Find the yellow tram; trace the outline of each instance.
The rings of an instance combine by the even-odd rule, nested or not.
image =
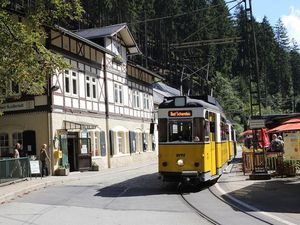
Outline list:
[[[220,176],[230,160],[233,158],[234,150],[234,144],[232,140],[232,124],[226,118],[220,106],[216,100],[208,95],[206,98],[181,96],[175,97],[168,97],[159,106],[158,113],[159,145],[159,172],[165,181],[179,181],[183,180],[194,181],[205,181],[212,180]]]

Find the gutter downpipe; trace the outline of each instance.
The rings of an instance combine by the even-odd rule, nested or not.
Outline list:
[[[48,171],[49,174],[47,175],[53,175],[54,173],[54,157],[53,153],[54,151],[52,138],[53,130],[52,118],[53,106],[53,100],[52,81],[52,75],[51,73],[48,77],[47,82],[48,82],[47,93],[47,120],[48,130],[47,128],[48,135],[47,133],[48,139],[48,151],[50,155],[50,160],[49,164],[50,168]],[[48,37],[45,44],[47,49],[50,49],[50,41],[51,43],[49,36]],[[45,30],[48,32],[46,33],[50,34],[51,30],[49,28]],[[39,149],[37,146],[37,150]]]
[[[108,53],[104,53],[104,57],[103,59],[104,61],[103,66],[104,80],[105,98],[105,115],[106,129],[106,133],[107,141],[106,139],[107,153],[107,167],[110,168],[111,168],[110,155],[111,151],[110,150],[111,146],[110,141],[109,124],[109,108],[108,97],[107,80],[107,73],[106,66],[107,68],[106,55]]]

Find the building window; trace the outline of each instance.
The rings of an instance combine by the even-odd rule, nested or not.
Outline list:
[[[0,89],[0,96],[13,96],[20,95],[20,88],[18,84],[13,81],[9,81],[7,86],[5,84],[6,88],[4,87]]]
[[[72,72],[72,86],[73,92],[71,92],[75,95],[77,95],[77,73],[76,72]]]
[[[65,74],[64,72],[65,77],[64,82],[65,80],[65,85],[64,83],[65,89],[65,93],[67,94],[78,95],[78,78],[77,73],[73,71],[65,70]],[[70,72],[73,75],[71,76],[70,77]]]
[[[134,90],[133,93],[133,107],[135,108],[139,108],[140,106],[140,101],[139,92],[136,90]]]
[[[10,90],[12,95],[19,95],[20,93],[20,88],[18,84],[12,81],[10,83]]]
[[[143,96],[143,105],[144,109],[149,110],[149,95],[144,93]]]
[[[95,100],[97,95],[96,88],[96,79],[94,78],[92,78],[92,96]]]
[[[0,157],[7,156],[8,156],[9,150],[9,143],[8,134],[6,133],[0,133]]]
[[[15,146],[17,142],[18,143],[23,144],[23,133],[21,132],[15,132],[17,133],[13,133],[12,138],[13,136],[13,146]]]
[[[114,93],[115,103],[123,104],[123,89],[121,84],[114,84]]]
[[[69,71],[67,70],[65,70],[65,93],[70,93],[70,82]]]
[[[100,132],[98,131],[91,131],[90,133],[89,131],[89,136],[91,139],[91,152],[93,157],[98,156],[100,156]]]
[[[86,76],[86,95],[89,99],[91,96],[91,92],[90,94],[91,91],[90,84],[91,86],[90,81],[90,77],[88,76]]]

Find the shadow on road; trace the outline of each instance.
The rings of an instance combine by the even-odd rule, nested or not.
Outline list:
[[[300,188],[300,178],[295,180],[295,179],[274,180],[263,182],[258,182],[240,189],[228,193],[229,195],[234,197],[260,210],[268,212],[289,213],[300,213],[300,196],[299,192]],[[233,201],[225,195],[221,196],[228,201]],[[247,211],[252,211],[254,210],[244,209]]]
[[[95,195],[95,196],[108,197],[129,197],[138,196],[161,195],[166,195],[164,194],[173,195],[177,195],[180,193],[189,193],[198,192],[211,186],[213,183],[203,183],[194,185],[187,183],[181,184],[183,183],[171,182],[164,182],[157,177],[159,177],[158,173],[149,174],[141,176],[131,179],[99,189]]]

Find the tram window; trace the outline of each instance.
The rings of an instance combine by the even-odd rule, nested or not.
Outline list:
[[[204,129],[205,127],[204,131],[205,133],[204,132],[205,136],[205,142],[209,142],[210,140],[210,123],[207,119],[205,122],[205,124]]]
[[[169,124],[169,140],[170,142],[179,141],[191,141],[192,139],[192,121],[170,121]]]
[[[228,133],[228,129],[226,129],[226,125],[227,126],[224,122],[221,122],[221,140],[223,141],[227,140]]]
[[[167,119],[159,119],[158,123],[159,137],[159,141],[162,142],[167,142]]]
[[[205,125],[206,122],[204,118],[194,118],[193,123],[193,129],[194,133],[193,136],[193,140],[196,142],[204,142],[206,138],[204,137],[207,135],[205,130],[206,130],[207,125]],[[209,138],[209,134],[208,132],[208,136]]]

